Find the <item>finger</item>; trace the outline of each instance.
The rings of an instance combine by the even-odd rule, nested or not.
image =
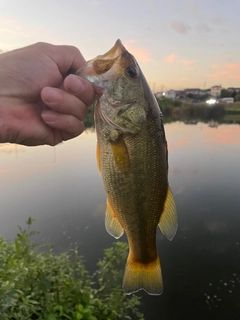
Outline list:
[[[41,97],[44,103],[48,106],[53,110],[60,113],[72,115],[81,120],[83,120],[86,116],[88,112],[88,109],[85,103],[79,99],[74,95],[63,90],[56,88],[49,87],[45,87],[41,92]]]
[[[46,124],[55,129],[60,131],[62,136],[63,141],[64,140],[68,140],[73,138],[81,134],[84,130],[84,125],[82,121],[71,115],[66,114],[62,114],[52,111],[48,110],[44,110],[41,114],[42,118]]]
[[[64,89],[69,92],[76,96],[86,104],[86,105],[91,106],[94,101],[96,93],[95,92],[93,87],[90,82],[76,75],[70,74],[65,78],[64,83]]]
[[[40,45],[45,45],[46,47],[46,51],[50,58],[56,63],[58,67],[60,72],[63,74],[69,71],[69,69],[76,69],[86,64],[86,60],[83,57],[81,53],[77,48],[73,46],[63,45],[53,45],[44,43],[40,43]]]

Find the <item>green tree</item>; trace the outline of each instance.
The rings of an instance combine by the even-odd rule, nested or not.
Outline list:
[[[240,101],[240,93],[237,93],[235,97],[235,101]]]
[[[228,97],[232,97],[232,92],[229,91],[225,89],[222,89],[221,92],[220,98],[221,96],[221,98]]]

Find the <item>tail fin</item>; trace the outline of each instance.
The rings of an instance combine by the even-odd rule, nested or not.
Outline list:
[[[129,294],[136,292],[142,289],[146,291],[149,295],[158,295],[162,294],[163,288],[162,276],[160,262],[158,255],[156,260],[150,263],[146,264],[141,263],[137,262],[132,259],[131,255],[130,253],[128,257],[123,280],[123,288],[126,293]]]

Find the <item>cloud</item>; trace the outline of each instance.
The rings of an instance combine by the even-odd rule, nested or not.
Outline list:
[[[172,29],[177,33],[181,34],[182,35],[188,33],[190,31],[191,27],[186,24],[185,22],[178,20],[172,20],[170,24]]]
[[[195,28],[197,32],[204,33],[208,33],[212,31],[212,28],[210,27],[209,26],[207,23],[201,22],[202,23],[198,23]]]
[[[192,60],[182,59],[184,60],[179,60],[179,63],[184,65],[187,66],[191,66],[195,64],[195,62],[196,61]]]
[[[152,61],[151,60],[151,58],[149,50],[147,48],[141,47],[136,46],[136,41],[132,39],[125,41],[124,44],[129,52],[135,57],[137,61],[146,62]]]
[[[174,63],[181,64],[185,66],[193,66],[195,63],[195,61],[193,60],[178,58],[179,57],[175,54],[171,54],[169,55],[165,58],[165,62],[166,60],[167,62],[172,64]]]
[[[176,59],[177,56],[175,54],[171,54],[165,58],[166,61],[170,63],[173,63]]]
[[[4,52],[6,52],[2,49],[0,49],[0,54]]]
[[[98,0],[94,0],[90,1],[90,4],[94,6],[100,6],[101,4],[102,3]]]
[[[37,25],[31,28],[30,29],[28,24],[23,22],[19,22],[18,20],[11,19],[7,17],[0,17],[0,32],[1,46],[6,48],[6,50],[11,50],[19,47],[33,42],[33,39],[39,39],[36,41],[43,41],[56,44],[61,43],[60,39],[52,38],[49,34],[49,32],[44,25]]]
[[[239,63],[235,63],[217,64],[213,64],[210,66],[212,70],[212,72],[208,74],[208,77],[215,80],[221,80],[219,81],[225,80],[223,81],[232,80],[240,81],[240,61]]]

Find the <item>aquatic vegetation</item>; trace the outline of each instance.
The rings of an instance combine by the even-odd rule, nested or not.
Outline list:
[[[77,248],[58,255],[54,254],[53,249],[49,247],[45,253],[39,251],[36,245],[30,238],[36,233],[30,230],[33,219],[29,218],[27,222],[28,228],[25,230],[19,227],[19,233],[14,241],[8,241],[4,238],[0,238],[0,319],[5,320],[10,319],[14,320],[23,319],[54,320],[60,319],[63,320],[68,319],[75,320],[84,319],[88,320],[123,319],[131,319],[132,314],[137,319],[144,319],[142,314],[137,310],[140,303],[140,298],[135,295],[128,297],[119,285],[123,270],[123,261],[126,259],[128,248],[125,243],[117,243],[111,248],[105,250],[104,257],[98,264],[98,268],[94,275],[90,275],[86,269],[83,262],[83,258],[79,256]]]

